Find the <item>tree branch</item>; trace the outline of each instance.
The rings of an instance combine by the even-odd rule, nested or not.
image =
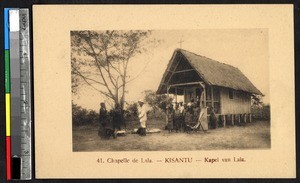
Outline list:
[[[93,81],[95,83],[100,85],[105,86],[105,84],[95,80],[95,79],[90,78],[81,74],[78,70],[73,67],[74,70],[73,71],[74,74],[80,77],[85,80]]]
[[[103,73],[98,63],[99,63],[99,61],[95,53],[91,40],[91,35],[89,30],[88,32],[90,40],[89,38],[88,43],[88,44],[90,47],[93,53],[93,58],[95,59],[96,63],[97,66],[101,76],[105,85],[107,89],[111,95],[112,96],[114,96],[112,92],[108,86],[108,85],[105,78],[104,77]]]

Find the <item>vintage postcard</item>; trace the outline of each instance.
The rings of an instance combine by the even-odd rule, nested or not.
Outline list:
[[[36,169],[36,178],[292,178],[296,177],[295,158],[295,136],[293,32],[293,5],[145,5],[41,6],[33,7],[34,45],[35,137]]]

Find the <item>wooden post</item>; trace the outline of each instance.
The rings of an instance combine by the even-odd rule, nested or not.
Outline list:
[[[226,115],[223,115],[223,127],[227,126],[226,125]]]
[[[177,87],[175,87],[175,101],[177,105]]]
[[[251,124],[252,120],[252,114],[249,114],[249,121]]]
[[[211,103],[212,107],[214,107],[214,101],[213,90],[213,86],[211,86],[211,99],[212,105]]]
[[[203,110],[204,113],[202,117],[203,121],[201,119],[200,123],[201,121],[202,130],[206,131],[207,129],[208,131],[208,125],[207,112],[207,108],[204,108],[200,110]],[[200,120],[199,118],[198,120]]]
[[[204,99],[203,98],[204,103],[204,107],[206,107],[206,87],[203,88],[204,95],[203,97]],[[200,101],[201,103],[201,99],[200,97]]]
[[[186,103],[186,90],[185,86],[183,90],[184,96],[183,103]]]
[[[167,84],[167,96],[169,96],[169,90],[170,88]]]
[[[168,124],[168,107],[169,107],[167,103],[167,105],[166,108],[167,106],[166,113],[166,127]],[[167,98],[169,98],[169,88],[170,88],[167,84]]]
[[[234,114],[232,114],[231,117],[231,125],[234,126]]]
[[[240,117],[241,118],[240,114],[238,114],[238,121],[239,125],[241,121]]]
[[[246,122],[247,115],[245,114],[243,114],[243,120],[245,124]]]

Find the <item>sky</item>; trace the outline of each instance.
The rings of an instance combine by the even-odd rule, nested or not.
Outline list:
[[[181,48],[199,55],[204,56],[223,63],[229,64],[240,69],[243,73],[264,95],[263,102],[269,105],[269,66],[268,35],[268,29],[205,29],[201,30],[153,30],[148,39],[153,39],[160,40],[160,43],[154,47],[153,45],[145,45],[147,51],[132,58],[128,67],[128,72],[131,78],[136,78],[127,85],[127,93],[125,100],[129,103],[135,102],[143,97],[143,91],[148,90],[156,91],[159,85],[163,75],[175,49]],[[99,110],[99,103],[106,99],[90,87],[86,86],[80,89],[79,95],[72,95],[73,102],[87,109]]]

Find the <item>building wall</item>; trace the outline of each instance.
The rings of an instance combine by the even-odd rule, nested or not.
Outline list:
[[[248,93],[240,91],[232,90],[230,91],[233,91],[233,97],[231,100],[229,96],[229,90],[231,89],[225,88],[220,88],[220,92],[221,108],[221,114],[237,114],[250,113],[251,107],[251,95]]]
[[[251,109],[251,95],[248,93],[240,91],[232,90],[233,97],[231,100],[229,97],[229,90],[231,89],[221,87],[214,87],[214,91],[219,90],[220,109],[220,113],[217,112],[217,114],[239,114],[250,113]],[[186,90],[184,98],[184,102],[186,103],[190,102],[190,97],[196,99],[196,89],[201,87],[186,87],[185,91]],[[217,98],[216,96],[213,96],[215,102],[214,105],[216,104]],[[201,99],[202,100],[204,99],[204,95],[203,97],[204,92],[202,92]],[[210,90],[210,88],[206,86],[206,89]],[[211,100],[207,102],[207,106],[209,106],[208,102],[211,102]],[[216,108],[218,107],[214,106],[216,110]],[[210,97],[206,98],[209,99],[209,98]]]
[[[198,87],[194,86],[192,87],[187,87],[185,88],[184,103],[187,103],[191,101],[191,98],[195,99],[194,100],[195,103],[196,101],[198,96],[200,99],[200,103],[203,104],[204,104],[204,94],[203,90],[199,85]]]

